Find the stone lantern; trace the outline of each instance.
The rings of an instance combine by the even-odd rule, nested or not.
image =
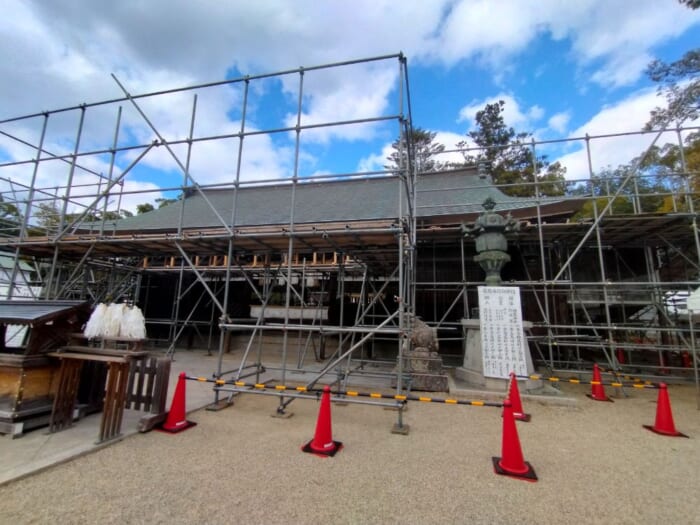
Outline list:
[[[472,227],[461,226],[465,236],[475,238],[477,254],[474,258],[486,273],[485,283],[489,286],[498,286],[502,284],[501,273],[502,267],[511,260],[507,252],[508,242],[505,234],[518,231],[521,223],[513,218],[509,213],[505,218],[493,211],[496,202],[489,196],[482,205],[485,210],[477,219]]]

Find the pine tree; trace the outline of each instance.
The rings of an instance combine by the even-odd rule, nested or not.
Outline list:
[[[540,195],[547,196],[563,195],[565,191],[565,169],[558,162],[550,164],[544,156],[536,156],[527,141],[531,138],[531,134],[516,131],[506,125],[503,116],[505,102],[501,100],[496,103],[488,104],[476,114],[476,129],[467,133],[471,140],[478,148],[476,154],[466,149],[463,154],[467,164],[485,164],[495,182],[505,194],[516,196],[535,196],[538,190]],[[467,141],[457,144],[461,148],[467,148]]]

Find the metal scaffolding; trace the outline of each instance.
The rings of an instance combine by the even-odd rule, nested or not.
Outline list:
[[[433,201],[441,195],[495,188],[495,183],[472,166],[462,171],[479,182],[437,189],[425,184],[430,175],[419,173],[414,158],[407,60],[399,54],[231,79],[135,95],[115,76],[123,97],[0,120],[0,178],[2,202],[17,214],[4,220],[0,249],[14,258],[4,291],[8,299],[38,288],[42,299],[85,299],[94,303],[129,300],[143,307],[152,339],[162,339],[165,352],[172,355],[186,338],[218,350],[217,378],[231,375],[235,380],[276,368],[283,385],[291,372],[305,372],[306,387],[330,375],[344,388],[352,375],[373,374],[392,379],[398,394],[407,389],[402,356],[414,315],[437,327],[446,366],[460,365],[464,342],[460,320],[475,316],[477,289],[484,277],[474,261],[474,242],[463,235],[463,225],[475,221],[482,201],[464,202],[474,212],[455,216],[447,203],[439,213]],[[689,171],[683,157],[681,171],[667,174],[666,191],[649,193],[639,183],[645,175],[635,167],[615,186],[602,178],[594,190],[593,144],[644,133],[576,137],[558,141],[586,145],[587,172],[567,181],[569,191],[556,198],[543,196],[538,180],[523,184],[531,189],[510,212],[523,223],[518,235],[510,239],[511,262],[504,270],[505,286],[520,286],[526,319],[534,324],[528,339],[534,360],[553,371],[586,372],[594,362],[606,363],[613,371],[657,378],[697,379],[697,359],[691,318],[673,304],[698,287],[700,252],[697,211],[697,174]],[[357,68],[359,74],[370,74],[374,65],[396,64],[393,111],[350,120],[319,121],[308,118],[305,83],[336,71]],[[388,125],[399,139],[399,166],[377,171],[319,175],[302,170],[305,138],[317,131]],[[300,184],[380,179],[393,181],[394,193],[384,196],[394,209],[390,217],[346,223],[299,221],[297,195]],[[179,210],[177,222],[160,231],[124,231],[118,227],[125,199],[150,199],[154,194],[174,197],[169,205]],[[288,196],[285,222],[255,226],[242,223],[240,195],[246,188],[284,186]],[[247,172],[247,144],[262,137],[281,142],[292,157],[289,172],[281,177],[252,180]],[[252,126],[249,116],[269,82],[283,83],[293,106],[282,125]],[[198,119],[202,100],[222,90],[239,105],[233,112],[238,128],[212,134]],[[214,144],[225,145],[232,162],[219,168],[229,179],[213,183],[192,165]],[[203,199],[217,226],[191,229],[184,222],[190,195]],[[191,108],[177,131],[153,117],[174,98],[180,102],[191,96]],[[152,155],[173,167],[160,173],[172,182],[157,187],[135,188],[136,176],[153,170]],[[236,370],[223,370],[223,356],[234,344],[244,355]],[[693,128],[658,131],[648,147],[671,134],[682,151],[682,137]],[[645,209],[644,201],[652,196],[668,200],[670,212]],[[279,364],[264,364],[263,349],[273,341],[279,348]],[[230,200],[224,208],[210,200],[212,189],[230,189]],[[631,213],[619,214],[613,205],[622,198],[631,201]],[[39,270],[31,283],[21,265],[31,263]],[[552,142],[531,142],[532,159]],[[114,120],[114,132],[105,139],[102,123]],[[280,394],[279,412],[292,400]],[[587,205],[590,215],[573,214]],[[369,371],[367,362],[384,365]]]

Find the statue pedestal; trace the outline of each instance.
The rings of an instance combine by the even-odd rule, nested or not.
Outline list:
[[[484,376],[480,324],[480,319],[463,319],[461,323],[466,334],[464,346],[465,352],[462,366],[455,369],[455,378],[465,382],[471,387],[480,389],[506,392],[509,380]],[[518,382],[526,391],[540,389],[543,385],[543,381],[527,379],[524,383]],[[529,349],[525,349],[527,372],[531,376],[535,371]],[[523,337],[525,337],[525,331],[531,327],[533,323],[526,321],[522,321],[524,332]]]
[[[449,379],[447,374],[443,370],[443,365],[442,360],[437,352],[430,351],[426,348],[419,347],[413,350],[404,352],[403,357],[403,372],[410,377],[410,390],[436,392],[449,392]],[[396,387],[395,382],[391,386]]]

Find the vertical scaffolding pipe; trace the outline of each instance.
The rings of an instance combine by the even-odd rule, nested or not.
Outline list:
[[[404,230],[405,226],[402,219],[402,194],[404,186],[400,175],[398,181],[398,217],[401,228],[398,234],[398,242],[399,258],[398,267],[399,271],[398,280],[398,294],[397,303],[398,317],[400,332],[398,343],[398,358],[396,392],[399,395],[403,390],[403,366],[404,362],[403,355],[404,342],[408,340],[406,334],[407,326],[405,316],[405,285],[404,281],[405,277],[404,241],[405,235]]]
[[[168,353],[172,352],[173,356],[176,343],[175,338],[177,334],[177,325],[179,321],[179,316],[180,302],[182,298],[182,289],[184,274],[184,266],[185,262],[183,258],[180,263],[180,268],[178,276],[178,284],[171,311],[171,322],[169,330],[169,335],[170,347],[169,345]]]
[[[75,144],[63,197],[63,201],[59,217],[57,236],[63,229],[71,193],[74,174],[81,140],[86,108],[84,104],[80,108],[80,114],[78,128],[75,140]],[[54,278],[60,249],[58,243],[56,242],[49,274],[46,285],[45,292],[47,300],[54,295],[52,292]]]
[[[697,261],[700,267],[700,237],[698,229],[697,214],[695,213],[692,189],[690,185],[689,175],[684,178],[684,187],[686,199],[686,204],[693,218],[691,226],[695,243]],[[697,409],[700,410],[700,381],[698,375],[698,359],[695,340],[693,320],[693,313],[689,308],[689,324],[691,340],[691,348],[693,356],[693,362],[697,396]],[[681,167],[684,174],[688,174],[688,169],[681,135],[680,122],[677,126],[676,131],[679,143],[679,147],[681,163]]]
[[[695,213],[692,188],[690,185],[689,177],[685,177],[684,184],[685,195],[689,213],[692,215],[693,219],[691,226],[693,233],[695,244],[698,266],[700,266],[700,236],[698,228],[698,221],[696,213]],[[688,168],[681,137],[680,129],[677,127],[676,131],[678,137],[681,163],[681,167],[684,174],[688,174]]]
[[[265,316],[265,309],[271,297],[272,291],[272,276],[270,272],[270,267],[266,265],[264,270],[263,295],[263,300],[261,306],[260,316],[258,320],[258,324],[263,324]],[[264,330],[259,330],[258,336],[256,374],[256,382],[260,382],[260,374],[262,359]],[[240,378],[246,360],[242,360],[238,374],[236,378]],[[248,347],[249,349],[251,347],[255,333],[253,333],[249,342]],[[244,357],[247,356],[248,349],[247,348]]]
[[[531,159],[533,168],[533,172],[538,228],[538,236],[540,255],[540,259],[542,278],[545,321],[547,325],[548,339],[548,350],[550,361],[550,367],[553,367],[553,355],[551,322],[548,281],[544,236],[543,238],[542,223],[543,220],[541,212],[540,191],[537,173],[538,168],[537,163],[536,151],[534,139],[532,139],[531,148]]]
[[[227,262],[225,273],[223,305],[224,309],[220,318],[223,322],[228,320],[228,307],[230,290],[231,268],[233,260],[235,239],[234,234],[237,218],[238,191],[240,182],[244,139],[245,135],[247,110],[249,87],[249,79],[246,77],[244,85],[244,93],[241,112],[241,123],[238,138],[238,151],[232,199],[232,207],[230,219],[231,230],[231,234],[228,241]],[[223,371],[223,354],[226,349],[224,347],[227,339],[223,330],[221,330],[219,336],[219,350],[217,364],[216,376],[220,378]],[[215,402],[218,401],[219,392],[215,390]]]
[[[467,289],[466,265],[465,262],[464,237],[463,233],[460,237],[460,259],[461,271],[462,283],[463,305],[464,310],[463,315],[464,318],[468,319],[472,318],[469,309],[469,305]]]
[[[197,94],[195,93],[193,97],[193,102],[188,137],[186,140],[187,144],[187,148],[185,164],[183,170],[183,177],[182,184],[179,207],[179,214],[177,230],[178,239],[182,236],[182,231],[184,218],[185,204],[185,192],[189,178],[192,149],[192,144],[195,121],[196,117],[197,101]]]
[[[212,342],[213,338],[213,329],[216,322],[216,305],[214,301],[210,301],[211,305],[211,312],[209,322],[209,326],[207,342],[207,349],[208,355],[211,355]],[[214,287],[214,293],[218,295],[219,287],[219,279],[218,275]],[[220,377],[221,373],[220,369],[218,367],[216,373],[217,378]],[[218,366],[220,367],[220,363]]]
[[[344,328],[345,310],[345,276],[344,253],[340,251],[339,256],[337,278],[336,299],[339,299],[339,326]],[[346,335],[348,334],[340,333],[338,336],[338,348],[335,352],[342,353],[342,349],[345,343]]]
[[[612,342],[611,318],[608,291],[608,285],[605,267],[605,261],[603,253],[599,223],[600,223],[600,218],[598,214],[597,203],[594,194],[593,199],[593,207],[597,248],[600,270],[603,298],[603,302],[607,328],[607,342],[610,354],[607,358],[612,368],[617,368],[616,359],[614,355],[614,346]],[[586,147],[588,168],[590,178],[593,179],[593,172],[589,138],[587,135],[586,140]]]
[[[408,192],[408,181],[415,182],[411,168],[413,164],[411,156],[412,137],[411,130],[412,123],[406,120],[404,113],[404,96],[408,97],[408,75],[405,56],[401,55],[399,59],[399,92],[398,96],[399,108],[399,144],[406,148],[406,156],[399,152],[398,203],[398,218],[400,229],[398,236],[399,263],[398,288],[398,312],[400,333],[398,343],[398,357],[396,391],[399,395],[403,390],[403,369],[404,361],[403,356],[404,344],[407,336],[406,301],[415,301],[415,297],[408,297],[409,290],[406,285],[407,272],[405,254],[408,237],[406,230],[409,226],[404,219],[403,204],[403,190],[407,191],[406,199],[410,199]]]
[[[115,129],[113,137],[112,146],[110,153],[110,165],[108,175],[108,180],[106,184],[106,192],[112,187],[112,180],[116,158],[116,152],[117,150],[120,125],[122,114],[122,106],[118,106],[117,117]],[[103,214],[102,219],[100,222],[100,231],[99,229],[100,237],[104,232],[104,228],[107,208],[109,199],[108,194],[105,194],[103,208]],[[97,196],[98,200],[101,193],[102,178],[98,178],[98,189]]]
[[[432,273],[433,283],[437,283],[436,253],[435,240],[433,240],[432,245]],[[433,313],[432,311],[433,322],[438,320],[437,308],[438,292],[436,286],[433,286]]]
[[[408,282],[409,292],[407,295],[410,299],[409,305],[413,314],[415,314],[416,299],[417,243],[417,191],[419,168],[415,158],[415,152],[409,147],[409,171],[410,177],[409,181],[408,194],[409,234],[409,264],[408,268],[409,278]],[[401,54],[399,58],[399,62],[405,83],[406,103],[410,136],[412,137],[412,112],[410,102],[410,85],[408,71],[407,61],[406,57]]]
[[[295,217],[296,191],[298,183],[299,169],[299,157],[301,134],[301,119],[303,103],[303,91],[304,69],[300,67],[299,72],[299,87],[297,113],[295,131],[295,151],[290,208],[289,231],[289,237],[287,255],[287,270],[284,325],[283,335],[281,383],[285,384],[286,379],[289,311],[291,305],[292,265],[294,247]],[[279,400],[278,412],[283,413],[285,405],[283,396]]]
[[[22,221],[19,235],[20,241],[24,241],[27,231],[29,219],[31,215],[33,202],[35,191],[36,180],[43,150],[43,145],[45,138],[49,115],[49,112],[43,113],[44,119],[41,131],[39,142],[37,146],[37,153],[36,157],[33,161],[34,165],[31,182],[29,186],[29,191],[25,208],[25,212]],[[20,246],[18,245],[15,250],[14,262],[8,287],[7,296],[8,299],[12,298],[16,280],[19,271],[20,257]]]
[[[304,314],[306,303],[305,299],[306,287],[306,259],[307,258],[303,257],[302,262],[302,272],[300,280],[300,307],[299,324],[303,324]],[[302,351],[301,343],[302,339],[302,333],[303,332],[299,331],[297,341],[297,353],[299,359]]]

